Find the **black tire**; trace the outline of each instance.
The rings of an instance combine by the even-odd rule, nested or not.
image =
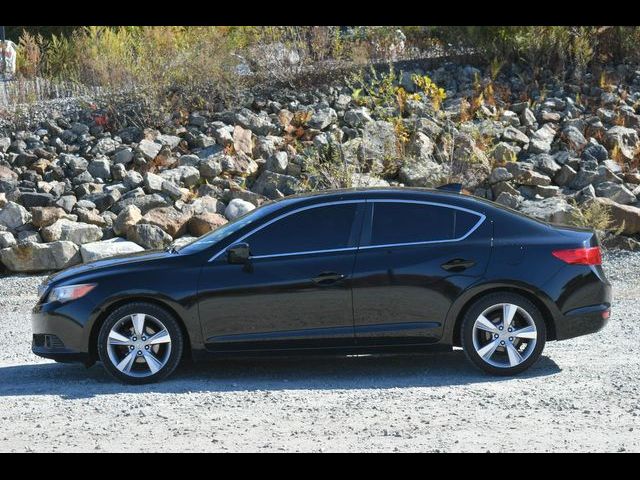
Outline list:
[[[184,347],[184,338],[178,322],[171,313],[154,304],[143,302],[134,302],[122,306],[113,311],[102,324],[98,337],[97,349],[99,357],[108,373],[118,381],[129,384],[143,384],[157,382],[169,376],[177,367],[181,359]],[[109,356],[108,340],[111,329],[122,319],[133,314],[145,314],[160,322],[166,329],[170,338],[170,350],[165,357],[167,361],[157,372],[143,376],[134,376],[124,373],[118,369]]]
[[[461,325],[461,344],[466,356],[473,365],[485,372],[493,375],[504,376],[516,375],[526,370],[538,360],[544,348],[546,340],[546,326],[543,318],[538,308],[528,299],[518,294],[507,292],[496,292],[481,298],[474,302],[466,312]],[[514,304],[526,311],[534,322],[537,333],[536,343],[527,358],[519,364],[514,366],[495,366],[487,362],[476,350],[474,346],[474,324],[476,320],[487,308],[504,303]]]

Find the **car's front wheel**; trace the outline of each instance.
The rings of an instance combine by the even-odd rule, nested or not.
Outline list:
[[[98,337],[98,354],[106,370],[115,378],[123,383],[138,384],[155,382],[165,378],[173,372],[181,359],[183,348],[183,337],[177,321],[169,312],[154,304],[142,302],[134,302],[118,308],[107,317],[101,327]]]
[[[463,320],[461,334],[462,346],[467,357],[472,363],[484,371],[494,375],[514,375],[527,369],[540,357],[546,341],[546,329],[544,320],[538,308],[529,300],[521,295],[505,292],[490,294],[476,301],[468,310]]]

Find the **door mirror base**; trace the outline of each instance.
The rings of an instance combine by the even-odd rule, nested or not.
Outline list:
[[[249,263],[250,259],[250,249],[248,243],[237,243],[230,246],[227,250],[227,260],[229,264],[234,264],[245,265]]]

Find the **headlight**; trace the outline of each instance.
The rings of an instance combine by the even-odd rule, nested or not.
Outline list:
[[[57,301],[63,303],[80,298],[84,296],[97,286],[97,284],[80,284],[76,285],[72,285],[53,288],[48,297],[48,301],[51,302]]]

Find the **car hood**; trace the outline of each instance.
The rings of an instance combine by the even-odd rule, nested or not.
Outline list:
[[[120,255],[73,266],[51,275],[46,279],[45,283],[47,284],[64,280],[87,273],[101,270],[105,270],[112,267],[122,265],[133,265],[165,258],[177,254],[166,251],[158,251],[146,251]]]

